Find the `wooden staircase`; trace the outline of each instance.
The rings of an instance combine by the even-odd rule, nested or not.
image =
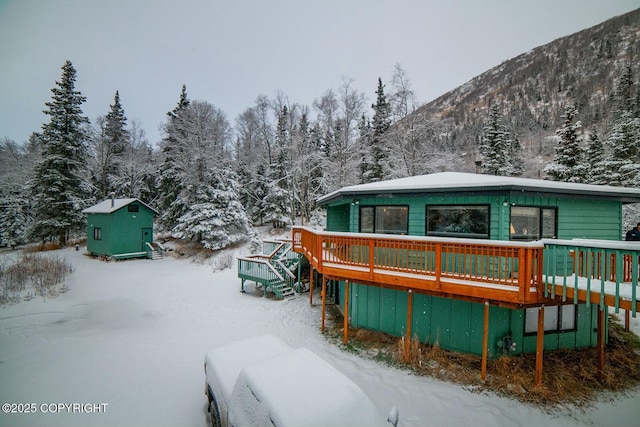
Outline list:
[[[152,260],[157,260],[163,258],[164,247],[159,243],[155,242],[151,243],[146,242],[147,250],[147,258],[151,259]]]
[[[270,290],[278,299],[289,299],[296,296],[297,270],[300,262],[301,256],[293,251],[291,241],[274,241],[264,241],[262,253],[238,258],[238,276],[241,280],[241,291],[244,292],[244,286],[246,281],[252,281],[259,285],[261,285],[265,296]]]

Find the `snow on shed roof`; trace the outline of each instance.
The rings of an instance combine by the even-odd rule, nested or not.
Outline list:
[[[640,189],[633,188],[586,184],[570,183],[535,179],[455,172],[442,172],[432,174],[408,177],[359,185],[347,186],[319,198],[318,203],[324,204],[343,197],[380,194],[399,193],[457,192],[468,191],[529,191],[558,194],[571,195],[594,196],[619,200],[629,203],[640,202]]]
[[[91,207],[87,208],[82,211],[84,213],[111,213],[116,211],[134,202],[137,202],[141,204],[151,210],[156,214],[158,214],[158,212],[143,202],[136,198],[125,198],[121,199],[108,199],[101,202]]]

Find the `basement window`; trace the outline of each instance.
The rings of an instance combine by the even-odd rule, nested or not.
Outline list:
[[[102,228],[96,227],[93,230],[93,239],[96,240],[102,240]]]
[[[545,307],[544,312],[544,332],[549,333],[569,331],[576,331],[577,305],[572,305],[554,306]],[[538,313],[538,308],[535,307],[526,309],[525,318],[525,335],[534,335],[537,333]]]
[[[367,233],[394,234],[403,235],[408,234],[408,206],[361,206],[360,211],[360,233]]]
[[[489,239],[489,205],[444,205],[442,206],[426,206],[426,224],[427,236],[466,238]]]

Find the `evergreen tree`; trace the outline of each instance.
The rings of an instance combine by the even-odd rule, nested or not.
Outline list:
[[[617,83],[614,98],[614,103],[616,111],[616,118],[611,130],[606,139],[605,144],[609,153],[603,164],[609,185],[636,187],[640,176],[640,118],[636,107],[634,78],[630,67],[626,67]]]
[[[357,141],[359,157],[359,183],[366,183],[368,172],[371,167],[371,158],[370,147],[371,133],[372,131],[370,122],[364,113],[363,113],[358,125],[359,136]]]
[[[635,88],[633,71],[630,65],[626,65],[623,69],[622,73],[616,84],[614,92],[614,111],[617,116],[619,116],[625,112],[631,113],[632,117],[636,114],[635,107]]]
[[[524,163],[524,158],[522,152],[522,147],[518,136],[514,134],[510,141],[508,148],[509,148],[509,157],[510,163],[508,171],[508,176],[520,176],[523,174],[525,166]]]
[[[589,138],[588,146],[584,158],[586,163],[584,168],[586,172],[586,182],[592,184],[607,184],[608,180],[604,164],[606,154],[604,146],[598,134],[597,126],[593,125]]]
[[[175,238],[187,239],[201,242],[204,247],[213,250],[221,249],[246,239],[250,232],[250,224],[240,200],[240,196],[236,177],[231,168],[222,167],[218,169],[211,169],[207,171],[203,184],[199,188],[187,211],[179,218],[172,234]]]
[[[391,124],[391,108],[384,93],[384,85],[379,77],[376,93],[376,103],[372,105],[374,113],[371,125],[372,129],[370,142],[371,158],[371,162],[368,166],[363,176],[365,182],[375,182],[384,180],[388,172],[389,167],[388,162],[389,155],[386,143],[385,135]]]
[[[482,173],[487,174],[501,176],[506,176],[510,175],[510,171],[509,152],[510,148],[508,132],[502,123],[502,116],[500,108],[497,104],[493,104],[490,110],[489,120],[484,128],[483,136],[480,142],[479,148],[482,164],[481,163]]]
[[[120,102],[119,92],[115,91],[114,102],[106,116],[97,118],[97,128],[89,142],[92,156],[92,178],[93,184],[96,188],[98,199],[105,199],[112,193],[119,195],[124,195],[121,185],[123,171],[124,153],[129,143],[129,132],[126,127],[127,120],[122,106]]]
[[[33,170],[34,156],[37,156],[37,147],[32,142],[36,136],[32,136],[30,143],[25,146],[19,145],[6,138],[0,140],[0,246],[14,247],[27,242],[27,231],[32,222],[32,214],[28,197],[24,189]]]
[[[159,224],[161,229],[169,230],[175,226],[179,217],[184,213],[185,207],[176,202],[184,187],[182,177],[184,171],[179,159],[182,154],[183,148],[180,143],[184,134],[181,124],[180,117],[190,104],[186,91],[187,86],[183,85],[178,103],[174,109],[167,113],[167,122],[164,127],[164,137],[160,143],[161,157],[162,163],[159,169],[156,187],[158,194],[157,206],[160,213]]]
[[[612,129],[607,138],[606,143],[609,148],[609,155],[603,164],[610,185],[619,186],[637,187],[640,176],[640,118],[634,117],[630,111],[624,111],[613,125]]]
[[[268,166],[263,162],[257,165],[255,177],[252,183],[252,195],[254,198],[254,203],[252,206],[252,210],[249,212],[254,221],[258,222],[262,226],[265,221],[265,215],[267,211],[266,203],[267,204],[266,198],[269,193],[270,183]]]
[[[91,187],[87,178],[87,134],[86,127],[90,121],[82,114],[81,106],[85,101],[85,97],[75,90],[76,71],[71,62],[67,60],[62,68],[62,79],[52,91],[52,101],[45,104],[48,108],[43,112],[50,117],[50,122],[44,125],[41,136],[42,148],[42,159],[36,166],[34,179],[30,186],[35,219],[30,231],[31,236],[44,239],[55,236],[60,244],[65,245],[70,233],[83,229],[86,223],[85,217],[82,211],[90,201]]]
[[[292,198],[293,196],[290,184],[290,177],[288,172],[290,163],[288,151],[289,143],[289,135],[287,123],[288,115],[288,110],[285,104],[282,109],[278,117],[278,122],[276,130],[276,137],[274,161],[270,168],[270,182],[268,186],[268,192],[264,200],[264,206],[262,211],[265,221],[273,223],[274,228],[281,228],[287,224],[291,224],[292,206]]]
[[[577,110],[574,105],[570,104],[565,107],[563,127],[555,131],[558,138],[555,149],[555,154],[552,162],[545,167],[544,171],[547,175],[546,179],[555,181],[572,182],[584,182],[582,163],[582,151],[580,147],[580,137],[577,130],[581,128],[581,122],[576,120]]]

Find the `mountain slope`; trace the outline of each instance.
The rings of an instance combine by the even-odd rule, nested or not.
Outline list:
[[[478,157],[476,145],[489,114],[489,107],[495,102],[501,105],[505,121],[517,134],[523,146],[527,160],[525,176],[538,176],[553,154],[555,130],[561,126],[564,105],[568,102],[575,103],[579,110],[578,118],[583,124],[582,130],[587,133],[595,123],[601,135],[607,132],[613,116],[611,101],[616,82],[624,67],[630,66],[637,86],[640,75],[640,8],[590,28],[556,40],[506,61],[457,88],[422,106],[400,123],[396,132],[403,132],[415,125],[405,125],[411,123],[427,124],[431,132],[422,132],[424,138],[435,139],[429,143],[449,151],[475,153],[464,157],[464,165],[455,165],[458,169],[475,170],[474,162]]]

